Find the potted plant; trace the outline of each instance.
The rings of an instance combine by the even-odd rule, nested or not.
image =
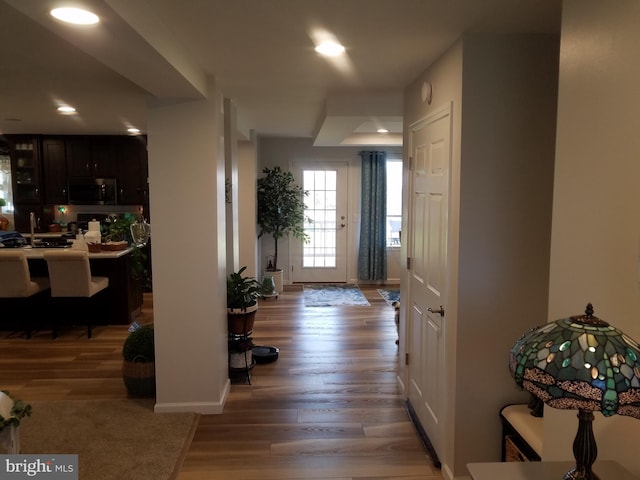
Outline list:
[[[15,400],[8,391],[2,390],[0,393],[0,453],[14,454],[18,454],[20,449],[19,444],[19,436],[17,428],[20,424],[22,418],[32,415],[32,406],[20,400]]]
[[[234,369],[241,369],[245,370],[251,368],[253,360],[252,356],[252,352],[254,345],[252,339],[249,337],[242,337],[240,338],[231,338],[228,340],[229,362],[229,368]]]
[[[232,272],[227,278],[227,308],[228,328],[229,334],[241,335],[245,335],[252,331],[258,304],[257,300],[260,294],[260,284],[255,278],[241,275],[248,267],[244,266],[237,272]]]
[[[2,213],[2,207],[6,206],[6,202],[4,198],[0,198],[0,230],[7,230],[9,222],[5,217],[1,215]]]
[[[304,214],[306,207],[303,197],[309,194],[294,182],[293,173],[283,171],[277,166],[271,169],[266,167],[262,172],[267,175],[257,180],[257,222],[260,226],[259,239],[265,234],[271,235],[274,240],[274,253],[266,271],[277,272],[274,276],[278,293],[282,292],[282,271],[278,266],[278,240],[290,234],[299,239],[305,241],[310,237],[304,232],[304,224],[305,220],[311,221]]]
[[[122,351],[123,359],[123,380],[129,395],[133,397],[149,397],[155,395],[155,363],[154,330],[153,325],[144,325],[139,327],[128,335],[123,345]]]

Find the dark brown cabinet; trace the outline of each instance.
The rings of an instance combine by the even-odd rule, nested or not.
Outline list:
[[[14,216],[15,230],[21,232],[26,233],[30,232],[30,215],[33,211],[35,220],[34,231],[40,233],[48,231],[48,225],[52,223],[53,219],[55,218],[52,206],[48,205],[39,205],[17,204],[14,204]]]
[[[65,142],[63,138],[53,138],[45,137],[42,141],[42,164],[44,191],[44,204],[64,204],[68,203],[68,190]]]
[[[148,175],[146,142],[144,137],[122,137],[118,143],[118,171],[117,175],[118,187],[118,204],[143,205],[146,209],[148,202],[148,186],[147,179]]]
[[[7,138],[9,144],[12,170],[12,179],[13,197],[14,205],[36,205],[40,204],[42,199],[41,176],[41,171],[39,151],[39,142],[37,137],[18,135],[12,135]]]
[[[146,137],[117,136],[113,135],[93,136],[73,136],[7,135],[5,138],[8,145],[11,159],[15,228],[22,232],[30,232],[30,213],[34,212],[36,219],[36,232],[45,232],[55,217],[55,206],[69,204],[68,184],[71,177],[98,178],[116,178],[117,203],[121,205],[141,205],[148,219],[148,167],[146,141]]]
[[[108,136],[86,136],[82,137],[70,137],[66,138],[66,155],[68,172],[69,176],[78,177],[90,177],[99,178],[116,176],[116,163],[115,154],[114,137]]]

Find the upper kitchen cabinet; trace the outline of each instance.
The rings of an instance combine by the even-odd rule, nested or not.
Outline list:
[[[108,136],[92,136],[88,137],[67,137],[66,142],[66,152],[68,175],[75,177],[92,177],[96,178],[107,177],[115,177],[117,171],[115,145],[114,137]]]
[[[41,168],[40,164],[39,147],[39,142],[37,137],[25,135],[12,135],[6,137],[9,145],[12,167],[12,176],[13,200],[15,205],[25,204],[28,205],[32,204],[36,205],[40,203],[42,198]]]
[[[121,137],[118,143],[118,171],[117,175],[118,183],[118,204],[142,205],[145,206],[148,204],[148,174],[147,147],[145,137],[136,136],[134,137]]]
[[[68,203],[68,191],[67,178],[66,155],[65,142],[64,138],[46,137],[42,139],[42,164],[44,191],[44,204],[64,204]]]

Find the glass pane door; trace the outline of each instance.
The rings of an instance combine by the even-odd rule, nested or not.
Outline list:
[[[291,253],[292,277],[293,282],[346,282],[346,244],[347,226],[346,197],[348,168],[346,164],[317,163],[300,165],[295,169],[294,175],[301,186],[309,194],[305,198],[305,214],[310,220],[305,222],[304,229],[309,238],[308,242],[296,241]]]
[[[303,245],[303,268],[311,267],[322,268],[334,268],[336,264],[336,222],[337,172],[322,170],[303,170],[303,190],[310,192],[304,201],[307,207],[306,214],[310,219],[305,224],[305,231],[309,236],[309,242]]]

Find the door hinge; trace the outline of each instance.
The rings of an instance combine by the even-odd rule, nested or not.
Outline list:
[[[407,257],[406,266],[407,270],[410,270],[411,268],[411,257]]]
[[[409,171],[413,171],[413,157],[411,156],[408,157],[409,161]]]
[[[409,366],[409,353],[405,353],[405,365]]]

